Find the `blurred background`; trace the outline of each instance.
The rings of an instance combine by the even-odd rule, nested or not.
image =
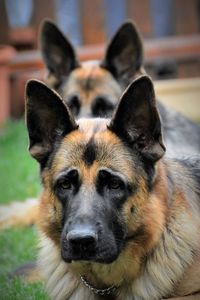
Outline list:
[[[69,39],[76,46],[81,60],[94,59],[101,59],[106,44],[124,20],[131,19],[136,23],[144,39],[145,49],[145,67],[147,71],[154,79],[191,78],[199,78],[200,72],[200,0],[168,0],[162,1],[156,0],[44,0],[0,0],[0,96],[1,100],[0,109],[0,123],[4,122],[8,117],[18,118],[23,115],[24,107],[24,101],[23,96],[24,84],[28,78],[44,78],[44,67],[38,47],[38,33],[41,21],[45,18],[52,19]],[[181,105],[175,103],[169,94],[169,89],[173,89],[173,94],[178,92],[178,98],[182,88],[185,88],[185,80],[176,89],[174,85],[158,85],[158,94],[172,106],[189,114],[194,119],[199,118],[196,112],[186,100],[183,108],[184,95],[188,93],[187,89],[183,89]],[[188,89],[194,93],[198,92],[199,80],[188,82]],[[195,105],[198,100],[194,100]]]

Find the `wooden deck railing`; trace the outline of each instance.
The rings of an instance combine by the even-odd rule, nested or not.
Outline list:
[[[158,61],[168,62],[170,60],[174,60],[178,62],[184,62],[196,60],[198,61],[200,58],[200,34],[197,35],[181,36],[163,38],[155,39],[145,40],[144,44],[145,46],[145,63],[149,65],[154,64]],[[10,67],[11,71],[23,69],[41,69],[45,66],[42,61],[41,55],[39,50],[31,50],[17,53],[13,58],[10,63]],[[105,45],[93,45],[89,46],[79,47],[78,51],[78,55],[81,61],[92,59],[97,59],[97,60],[102,58],[105,50]]]

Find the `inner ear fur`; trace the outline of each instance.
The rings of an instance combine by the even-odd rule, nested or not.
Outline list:
[[[125,91],[121,98],[121,99],[113,117],[108,127],[111,130],[116,134],[131,147],[136,150],[146,159],[155,162],[163,156],[165,151],[165,147],[162,140],[162,134],[161,123],[158,111],[156,105],[155,94],[153,84],[151,80],[148,76],[141,76],[140,78],[132,82]]]
[[[74,118],[67,107],[63,102],[56,92],[50,89],[44,84],[42,82],[35,80],[31,80],[27,82],[25,94],[26,100],[26,122],[28,131],[29,139],[29,150],[32,156],[39,162],[44,165],[53,150],[55,145],[59,141],[67,134],[76,129],[78,126],[75,121]]]
[[[40,37],[39,41],[42,54],[44,62],[46,66],[49,71],[49,75],[50,77],[54,76],[56,84],[58,85],[62,83],[63,79],[67,77],[71,71],[79,66],[79,62],[78,62],[74,48],[70,42],[62,33],[54,23],[49,20],[45,20],[41,25],[40,32]]]
[[[112,39],[106,50],[105,56],[101,64],[101,66],[109,70],[113,75],[119,81],[126,86],[127,86],[134,77],[136,73],[143,65],[143,44],[142,39],[135,24],[130,21],[127,21],[120,27]]]

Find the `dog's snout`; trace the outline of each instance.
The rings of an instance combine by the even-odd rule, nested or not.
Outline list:
[[[95,247],[97,240],[97,233],[90,229],[86,229],[82,228],[84,229],[75,229],[68,232],[67,236],[67,240],[73,248],[81,248],[85,250],[93,248],[95,248]]]

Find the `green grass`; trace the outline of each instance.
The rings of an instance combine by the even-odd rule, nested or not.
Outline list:
[[[0,187],[0,203],[6,203],[10,202],[14,200],[21,200],[38,195],[40,189],[39,178],[38,166],[36,162],[30,156],[27,149],[28,147],[28,141],[26,132],[24,124],[24,121],[16,122],[11,122],[11,121],[6,124],[5,129],[0,131]]]
[[[9,121],[0,133],[0,204],[10,203],[14,200],[18,200],[22,201],[29,197],[36,197],[41,190],[39,178],[39,172],[37,164],[30,156],[27,149],[28,141],[24,121],[13,122]],[[28,284],[21,279],[8,279],[8,275],[20,265],[36,258],[37,252],[36,246],[37,244],[37,233],[34,227],[18,229],[8,229],[0,232],[0,299],[5,300],[44,300],[48,299],[44,291],[44,287],[41,283],[33,284]]]
[[[28,284],[22,279],[17,278],[13,279],[8,279],[8,275],[13,272],[16,268],[24,264],[25,262],[36,259],[36,245],[37,235],[34,228],[26,228],[22,229],[11,229],[0,232],[0,247],[1,251],[0,262],[0,299],[7,300],[22,300],[20,299],[28,300],[26,299],[44,300],[48,297],[45,295],[44,288],[41,283]]]

